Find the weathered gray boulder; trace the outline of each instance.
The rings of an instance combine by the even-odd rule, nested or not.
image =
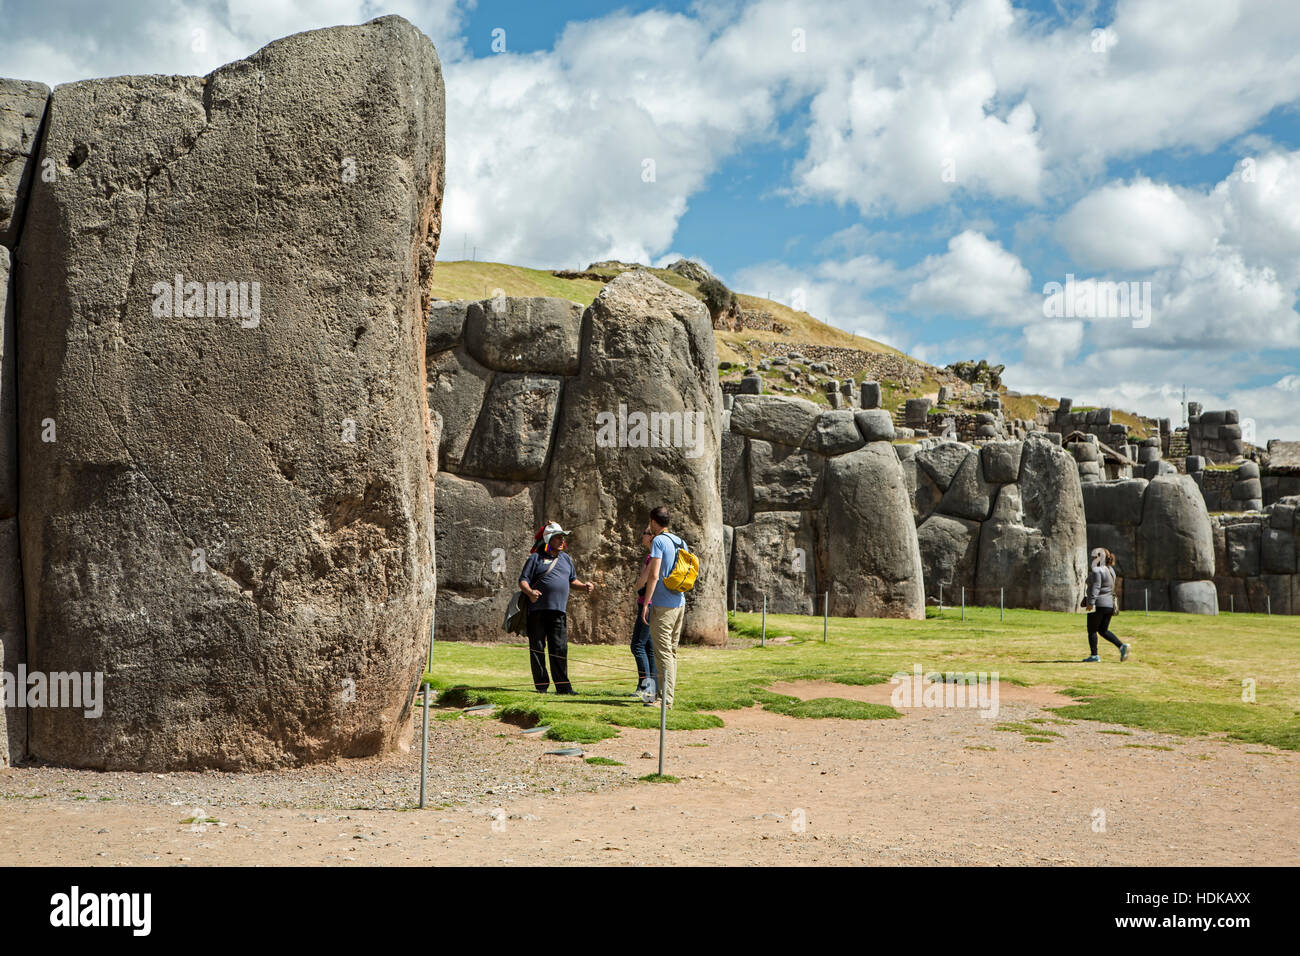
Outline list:
[[[1087,546],[1089,553],[1097,547],[1106,548],[1116,556],[1115,569],[1117,574],[1121,579],[1137,575],[1135,530],[1132,526],[1103,524],[1089,522],[1087,526]],[[1085,495],[1088,486],[1084,485]]]
[[[1217,592],[1213,581],[1206,580],[1202,581],[1173,581],[1170,585],[1170,607],[1174,612],[1212,615],[1218,613]]]
[[[3,667],[11,673],[16,673],[18,666],[26,661],[26,639],[23,609],[23,583],[19,553],[18,518],[10,517],[0,521],[0,654],[3,658]],[[7,735],[0,735],[0,750],[6,750],[11,760],[16,762],[25,756],[27,744],[27,709],[18,707],[8,708],[0,706],[0,713],[7,713]]]
[[[459,473],[463,475],[517,481],[536,481],[544,478],[558,411],[562,382],[559,378],[541,375],[497,374],[493,379],[461,461]]]
[[[424,397],[427,291],[440,230],[444,97],[438,61],[429,39],[400,17],[290,36],[204,77],[120,77],[61,85],[52,95],[41,154],[55,163],[55,181],[34,180],[19,245],[21,526],[30,669],[105,673],[104,712],[98,720],[66,707],[29,712],[31,754],[42,760],[107,769],[251,768],[376,753],[405,742],[434,602],[430,421]]]
[[[1172,611],[1170,595],[1170,582],[1162,580],[1148,580],[1136,578],[1131,578],[1121,581],[1122,596],[1121,601],[1124,610],[1142,611],[1148,609],[1152,611]]]
[[[919,465],[929,474],[941,491],[946,491],[958,469],[972,452],[971,446],[953,442],[945,442],[930,448],[919,451],[916,456]]]
[[[879,383],[874,381],[863,381],[860,385],[860,404],[862,409],[878,409],[881,403],[881,387]]]
[[[751,523],[734,528],[732,571],[736,581],[737,601],[741,609],[752,611],[762,609],[764,592],[767,597],[767,610],[774,613],[812,614],[817,595],[815,527],[812,512],[756,512]]]
[[[12,674],[26,658],[26,640],[18,528],[18,462],[16,432],[16,391],[15,313],[11,279],[9,250],[0,245],[0,654]],[[9,708],[7,719],[0,705],[0,723],[7,724],[7,730],[0,728],[0,753],[15,761],[24,758],[26,747],[26,708]]]
[[[1262,572],[1272,574],[1295,574],[1297,570],[1297,549],[1296,540],[1290,532],[1277,530],[1270,527],[1262,530],[1260,546],[1260,556]]]
[[[17,245],[26,201],[32,181],[39,173],[33,160],[50,91],[44,84],[28,81],[0,78],[0,247],[14,249]]]
[[[887,411],[878,408],[857,410],[854,414],[854,419],[865,442],[880,441],[892,441],[895,436],[895,430],[892,418]]]
[[[843,454],[861,447],[866,441],[855,422],[855,413],[850,409],[823,412],[817,419],[813,431],[808,440],[808,446],[813,450],[828,456]]]
[[[731,428],[740,434],[794,447],[809,447],[822,411],[818,406],[804,399],[773,395],[741,395],[736,398],[732,411]]]
[[[1124,479],[1120,480],[1090,483],[1083,487],[1083,501],[1088,522],[1113,525],[1136,525],[1142,522],[1143,501],[1148,483],[1145,479]]]
[[[1262,574],[1259,579],[1262,589],[1267,596],[1267,600],[1260,600],[1256,603],[1269,613],[1281,615],[1295,614],[1300,608],[1300,596],[1296,592],[1296,576],[1292,575]]]
[[[426,336],[426,351],[431,362],[439,353],[462,345],[467,311],[470,304],[468,300],[436,300],[430,304]]]
[[[817,453],[757,439],[749,439],[748,468],[752,491],[752,507],[755,512],[762,511],[816,509],[822,500],[823,478],[825,459]]]
[[[427,400],[429,408],[441,415],[444,424],[438,454],[440,468],[458,471],[493,378],[493,373],[478,363],[461,348],[439,353],[427,368]]]
[[[721,438],[722,502],[724,523],[733,526],[747,524],[750,516],[750,499],[748,469],[748,439],[730,430],[727,420],[729,416],[725,416]]]
[[[719,458],[720,398],[711,319],[703,304],[642,270],[624,272],[604,287],[585,313],[580,374],[566,382],[546,493],[546,514],[575,531],[570,543],[582,578],[593,577],[598,586],[594,594],[573,596],[568,607],[570,634],[577,640],[627,642],[630,610],[636,606],[633,584],[644,555],[640,537],[651,508],[665,504],[674,513],[672,528],[700,555],[701,575],[687,602],[683,640],[718,644],[726,641],[725,579]],[[621,403],[632,412],[674,414],[691,423],[690,440],[679,445],[622,447],[598,443],[598,414],[615,412]],[[743,403],[738,396],[732,415],[733,428]]]
[[[1213,540],[1208,512],[1199,489],[1190,476],[1169,475],[1152,478],[1144,496],[1143,519],[1137,534],[1139,576],[1143,578],[1170,581],[1206,580],[1214,576]]]
[[[543,486],[540,482],[525,484],[467,479],[443,472],[437,475],[434,484],[435,523],[438,560],[437,626],[439,635],[458,640],[501,640],[506,636],[500,627],[507,603],[518,586],[519,575],[533,542],[533,534],[543,521],[542,506]]]
[[[582,307],[566,299],[541,297],[501,297],[468,303],[464,329],[466,348],[477,361],[488,368],[509,372],[535,372],[568,375],[577,374],[579,359]]]
[[[1017,481],[1019,474],[1023,443],[1019,441],[995,441],[987,444],[980,450],[985,480],[990,483],[1001,484]]]
[[[1260,479],[1255,478],[1236,481],[1231,487],[1230,495],[1233,500],[1242,501],[1262,498],[1262,488]]]
[[[982,521],[989,517],[993,499],[998,487],[985,481],[978,451],[971,450],[952,478],[937,508],[940,513],[971,520]]]
[[[921,558],[901,466],[891,446],[879,441],[827,461],[824,505],[818,516],[824,573],[821,589],[830,591],[830,614],[837,616],[895,617],[921,619],[924,615],[924,593]]]
[[[1227,573],[1240,577],[1253,577],[1261,572],[1261,527],[1259,523],[1252,521],[1227,526],[1225,530],[1225,545],[1227,564]]]
[[[1006,605],[1065,611],[1079,607],[1087,566],[1087,529],[1077,468],[1070,455],[1051,442],[1032,435],[1023,442],[1019,483],[1004,486],[998,491],[1019,497],[998,512],[1009,517],[991,518],[982,525],[976,584],[980,602],[991,602],[1000,589],[1004,591]],[[1012,519],[1018,510],[1020,519]]]
[[[942,598],[948,605],[960,601],[960,587],[973,588],[980,541],[980,523],[933,513],[917,527],[918,543],[922,562],[927,599],[938,600],[942,589]]]

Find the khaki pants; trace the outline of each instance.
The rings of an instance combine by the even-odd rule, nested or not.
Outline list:
[[[676,670],[676,654],[681,635],[685,612],[685,606],[675,608],[652,606],[649,613],[649,624],[654,644],[656,668],[660,676],[660,691],[667,707],[673,707]]]

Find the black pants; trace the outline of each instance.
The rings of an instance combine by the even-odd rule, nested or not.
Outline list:
[[[566,613],[562,611],[540,610],[527,614],[527,629],[529,640],[532,675],[536,689],[540,692],[545,692],[549,685],[546,657],[548,651],[557,693],[573,693],[567,672],[567,646]]]
[[[1122,646],[1122,642],[1109,630],[1109,624],[1114,613],[1112,608],[1097,607],[1088,613],[1087,619],[1090,653],[1095,657],[1098,653],[1098,633],[1118,648]]]

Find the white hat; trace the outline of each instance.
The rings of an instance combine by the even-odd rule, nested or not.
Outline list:
[[[551,538],[557,535],[564,536],[569,536],[571,532],[562,528],[557,522],[550,522],[544,527],[542,536],[544,548],[549,546]]]

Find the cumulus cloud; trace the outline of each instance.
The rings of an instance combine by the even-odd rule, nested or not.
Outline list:
[[[1205,202],[1187,192],[1142,177],[1130,184],[1109,184],[1088,194],[1080,200],[1058,221],[1055,235],[1074,260],[1087,267],[1104,270],[1122,270],[1139,273],[1174,264],[1182,256],[1210,251],[1219,228]]]
[[[1019,324],[1041,315],[1041,300],[1030,292],[1030,274],[1018,257],[981,233],[967,230],[950,239],[946,253],[925,258],[919,268],[922,277],[911,289],[907,297],[908,304],[923,311],[952,314],[962,317],[982,317]]]

